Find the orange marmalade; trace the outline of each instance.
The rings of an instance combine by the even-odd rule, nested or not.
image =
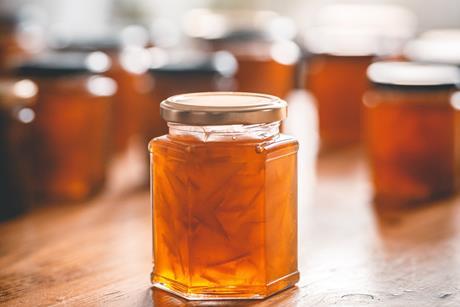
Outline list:
[[[169,123],[169,134],[155,139],[150,144],[152,168],[154,267],[152,278],[154,285],[189,299],[240,299],[263,298],[293,285],[298,281],[297,260],[297,155],[298,143],[294,138],[279,134],[279,121],[284,118],[286,103],[272,96],[265,95],[216,92],[175,96],[162,103],[162,115]],[[197,125],[207,120],[211,125]],[[183,123],[173,123],[179,118]]]
[[[374,187],[375,199],[378,204],[386,207],[393,206],[405,206],[433,200],[453,194],[456,188],[457,174],[460,164],[458,152],[460,139],[460,126],[458,106],[460,101],[455,93],[455,84],[458,72],[455,67],[391,62],[380,62],[370,66],[368,73],[371,80],[374,84],[374,89],[365,95],[366,140]]]

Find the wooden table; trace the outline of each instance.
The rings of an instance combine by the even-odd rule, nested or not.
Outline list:
[[[121,169],[118,183],[112,184],[106,193],[88,203],[67,205],[60,204],[36,210],[20,218],[0,225],[0,306],[13,306],[207,306],[329,306],[460,306],[460,199],[454,198],[415,210],[404,212],[382,212],[374,209],[365,161],[358,148],[320,155],[314,176],[316,146],[314,113],[309,101],[298,97],[291,104],[291,118],[287,125],[301,141],[299,173],[299,243],[301,280],[297,286],[263,301],[219,302],[189,302],[159,290],[151,290],[149,280],[151,265],[151,232],[148,191],[121,187],[128,176]],[[128,169],[135,173],[144,167],[142,163]]]

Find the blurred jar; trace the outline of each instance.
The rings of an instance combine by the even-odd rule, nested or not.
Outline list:
[[[151,78],[147,73],[150,63],[149,52],[144,48],[148,43],[148,34],[142,35],[140,27],[134,26],[130,26],[117,33],[100,37],[81,39],[74,39],[58,41],[55,47],[60,50],[93,52],[97,51],[101,51],[110,56],[109,62],[101,59],[97,65],[106,66],[107,70],[104,74],[116,81],[118,85],[118,89],[114,103],[113,109],[114,115],[114,120],[117,124],[113,128],[113,134],[112,145],[115,151],[119,153],[126,150],[132,138],[140,134],[142,127],[143,106],[148,102],[153,84]]]
[[[146,114],[145,109],[147,105],[151,104],[151,99],[154,86],[154,82],[152,77],[148,72],[150,65],[150,57],[148,49],[133,47],[122,49],[119,56],[119,67],[115,72],[110,74],[119,84],[119,93],[117,98],[114,118],[121,123],[118,127],[114,128],[115,138],[114,142],[116,151],[120,152],[126,149],[133,137],[138,137],[142,135],[143,128],[142,124]]]
[[[327,6],[321,9],[314,24],[306,29],[303,36],[306,49],[308,53],[307,57],[304,81],[306,89],[312,93],[317,103],[319,122],[319,128],[322,149],[330,149],[358,143],[361,139],[362,133],[362,96],[368,88],[368,82],[366,76],[366,69],[371,64],[375,57],[395,57],[399,56],[405,42],[415,33],[415,18],[412,13],[398,6],[384,5],[365,5],[341,4]]]
[[[105,181],[109,150],[109,138],[111,134],[112,104],[113,97],[116,92],[116,83],[110,78],[95,75],[91,65],[91,58],[95,54],[62,52],[51,54],[23,63],[16,71],[19,75],[33,80],[37,83],[39,90],[34,126],[34,141],[29,151],[33,159],[34,173],[34,187],[39,200],[45,200],[80,201],[94,194],[102,188]]]
[[[184,29],[189,36],[198,39],[199,43],[214,51],[223,50],[231,52],[236,58],[238,62],[238,70],[236,74],[237,90],[244,92],[259,92],[285,98],[295,87],[295,77],[300,57],[300,49],[293,39],[296,34],[296,29],[292,20],[270,11],[209,10],[199,9],[190,11],[186,16]]]
[[[0,80],[0,221],[11,218],[23,212],[30,207],[33,199],[31,187],[31,163],[29,154],[32,132],[31,125],[35,117],[34,105],[37,92],[37,87],[32,81],[28,80],[10,81],[12,80]]]
[[[418,38],[409,42],[404,49],[404,54],[407,59],[419,62],[445,64],[455,65],[460,67],[460,29],[439,29],[425,32]]]
[[[402,62],[379,62],[369,66],[368,75],[374,88],[365,95],[364,100],[366,119],[366,139],[374,186],[375,200],[385,206],[403,206],[432,200],[453,194],[457,186],[460,154],[460,112],[460,95],[456,90],[456,86],[460,81],[459,71],[453,66],[433,65],[426,65]]]
[[[144,140],[148,143],[152,138],[167,134],[168,130],[167,123],[160,117],[160,103],[169,97],[183,93],[198,92],[223,91],[231,91],[235,90],[233,77],[237,69],[237,63],[234,57],[230,53],[224,52],[216,52],[212,53],[197,51],[168,51],[154,47],[151,52],[153,66],[151,67],[150,72],[154,80],[154,89],[152,93],[152,98],[146,107],[144,113],[149,115],[145,120],[145,136]]]

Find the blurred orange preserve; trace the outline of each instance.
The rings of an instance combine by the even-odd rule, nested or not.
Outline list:
[[[160,103],[169,97],[180,94],[192,92],[206,92],[228,90],[233,90],[233,82],[232,78],[236,69],[236,64],[234,59],[230,54],[195,51],[183,52],[175,50],[169,53],[168,60],[156,67],[152,67],[149,71],[154,82],[154,86],[149,102],[145,107],[146,114],[143,129],[146,142],[149,142],[152,138],[160,136],[168,133],[167,123],[161,118],[160,111]],[[154,48],[153,56],[161,57],[166,56],[166,51],[158,48]]]
[[[366,117],[366,136],[368,152],[370,160],[376,202],[385,206],[406,206],[437,199],[446,196],[452,195],[456,189],[460,155],[460,119],[459,111],[452,102],[455,88],[451,85],[401,86],[389,86],[379,85],[365,95]],[[430,75],[430,70],[421,72]]]
[[[143,63],[142,59],[145,55],[146,50],[132,48],[134,50],[124,50],[117,54],[112,54],[112,68],[107,72],[107,76],[112,78],[118,83],[118,90],[114,102],[113,115],[118,124],[113,127],[114,131],[112,140],[114,148],[117,152],[121,152],[127,149],[132,138],[141,134],[143,127],[144,114],[143,110],[150,103],[153,86],[153,80],[147,73],[148,67],[148,63]]]
[[[31,155],[33,160],[34,186],[38,199],[44,201],[77,201],[86,199],[101,189],[105,181],[107,165],[109,154],[109,141],[111,124],[112,100],[115,86],[112,79],[93,75],[84,65],[84,58],[83,54],[64,53],[46,57],[42,60],[25,63],[20,69],[21,74],[30,77],[37,83],[39,92],[36,107],[36,116],[34,124],[34,140],[31,146]]]
[[[325,55],[314,55],[308,62],[307,74],[305,80],[305,86],[314,96],[317,102],[319,121],[319,131],[323,148],[330,148],[357,143],[361,140],[362,130],[362,96],[368,88],[368,82],[366,76],[367,67],[371,64],[373,56],[337,56],[323,54]]]
[[[229,51],[236,57],[238,65],[238,69],[235,75],[236,85],[237,90],[243,92],[258,92],[286,98],[295,86],[295,77],[299,53],[298,48],[293,42],[240,42],[234,43],[230,42],[219,44],[214,48]]]
[[[111,147],[115,153],[122,153],[128,148],[133,138],[137,137],[142,133],[143,114],[143,110],[149,102],[153,84],[151,77],[146,73],[149,67],[148,52],[145,48],[138,46],[123,45],[120,38],[120,33],[103,34],[99,37],[81,38],[73,38],[68,41],[63,41],[63,46],[60,50],[69,52],[90,52],[94,55],[90,60],[90,64],[94,65],[97,69],[105,69],[100,72],[116,81],[118,88],[114,98],[112,110],[114,120],[117,124],[112,126],[111,141]]]
[[[235,78],[237,91],[244,92],[258,92],[284,98],[295,88],[295,78],[300,56],[300,49],[293,39],[296,33],[294,22],[290,19],[271,11],[259,10],[197,9],[190,11],[185,18],[185,32],[192,37],[196,38],[199,45],[215,51],[228,51],[234,55],[238,64],[238,68]]]
[[[278,134],[279,122],[268,125],[240,126],[238,133],[224,132],[227,128],[233,131],[232,126],[204,127],[170,124],[170,134],[154,139],[150,144],[153,183],[154,263],[152,282],[157,286],[190,299],[224,299],[263,298],[295,284],[299,278],[297,267],[297,141],[291,137]],[[202,133],[208,128],[215,132]]]

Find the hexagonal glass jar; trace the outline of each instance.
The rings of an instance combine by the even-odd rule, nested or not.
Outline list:
[[[297,268],[297,158],[298,142],[293,138],[279,133],[279,121],[285,117],[286,103],[272,96],[242,93],[225,93],[221,92],[175,96],[162,103],[162,115],[169,123],[169,134],[152,140],[150,144],[152,167],[153,235],[154,267],[151,280],[155,286],[189,299],[252,299],[263,298],[294,285],[299,279]]]

